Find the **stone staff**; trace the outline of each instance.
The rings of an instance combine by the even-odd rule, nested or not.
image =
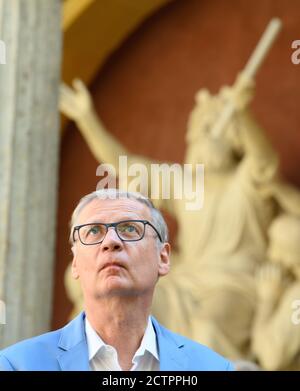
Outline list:
[[[279,32],[282,24],[279,18],[273,18],[269,23],[260,40],[242,72],[240,74],[233,87],[234,90],[238,90],[242,88],[241,80],[243,79],[250,80],[254,78],[257,71],[266,56]],[[229,100],[225,106],[218,120],[214,126],[211,131],[214,137],[218,138],[223,130],[230,120],[235,110],[235,105],[233,101]]]

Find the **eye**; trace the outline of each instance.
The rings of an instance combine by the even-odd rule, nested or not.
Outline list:
[[[135,240],[141,237],[142,237],[144,231],[144,227],[143,223],[134,221],[129,221],[127,222],[125,221],[117,225],[118,235],[119,233],[120,237],[126,240],[130,239]]]
[[[136,225],[135,225],[132,223],[124,223],[118,227],[119,231],[123,233],[131,233],[138,232]]]
[[[99,234],[100,230],[100,226],[98,225],[97,225],[90,227],[90,228],[87,233],[87,237],[89,235],[95,235]]]

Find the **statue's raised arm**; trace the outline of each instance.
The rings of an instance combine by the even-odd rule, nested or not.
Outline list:
[[[244,90],[245,81],[249,80],[249,81],[253,80],[257,71],[261,65],[272,45],[281,28],[281,21],[277,18],[273,18],[268,25],[264,33],[251,56],[242,72],[239,75],[233,87],[232,88],[233,96],[237,96],[239,100],[240,93]],[[218,120],[215,124],[212,130],[212,134],[217,137],[223,132],[227,124],[230,120],[237,108],[234,100],[228,100]]]
[[[254,78],[257,71],[265,58],[281,28],[281,23],[279,19],[275,18],[270,22],[245,67],[239,74],[233,86],[222,88],[219,95],[222,102],[222,108],[211,130],[212,137],[216,139],[224,138],[231,124],[235,126],[244,157],[245,164],[243,165],[246,169],[245,173],[252,182],[260,184],[273,180],[278,168],[278,157],[264,132],[248,109],[249,104],[254,94]]]
[[[61,112],[71,119],[75,121],[90,149],[94,156],[99,162],[103,162],[111,164],[117,168],[119,156],[129,154],[125,147],[114,138],[106,129],[95,110],[91,96],[88,90],[82,81],[76,78],[73,82],[73,89],[65,84],[61,84],[59,105]]]
[[[141,164],[147,168],[149,174],[151,171],[151,164],[155,164],[160,163],[146,157],[130,153],[106,128],[102,122],[95,109],[91,95],[84,83],[78,79],[74,79],[72,88],[67,85],[62,83],[60,89],[60,94],[59,107],[62,113],[71,119],[75,121],[77,126],[97,161],[110,164],[115,168],[117,175],[119,175],[119,156],[126,156],[128,166],[137,163]],[[157,207],[167,209],[172,215],[174,211],[172,199],[166,199],[161,196],[162,190],[159,183],[153,183],[148,174],[148,194],[144,194],[151,197],[151,193],[159,195],[158,199],[152,200]],[[152,188],[157,185],[158,189]],[[173,186],[172,182],[169,186]]]

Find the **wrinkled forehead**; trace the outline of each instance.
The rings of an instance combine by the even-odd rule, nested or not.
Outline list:
[[[75,222],[76,225],[84,224],[94,222],[103,222],[107,223],[114,222],[122,220],[130,219],[134,219],[151,220],[151,213],[149,207],[145,204],[136,200],[127,198],[120,199],[95,199],[90,202],[82,208]]]

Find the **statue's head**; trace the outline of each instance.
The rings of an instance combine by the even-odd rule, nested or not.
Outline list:
[[[185,162],[194,164],[199,163],[203,163],[206,170],[213,171],[227,170],[236,164],[236,151],[240,148],[235,121],[231,120],[219,137],[215,137],[212,132],[213,127],[219,118],[225,103],[223,92],[223,88],[218,95],[211,95],[208,90],[202,89],[195,95],[195,105],[190,114],[188,121],[186,138],[187,146],[186,157]]]
[[[287,214],[282,214],[273,220],[268,231],[270,243],[269,244],[268,253],[269,259],[273,262],[281,265],[293,272],[300,278],[300,218],[298,217]]]

